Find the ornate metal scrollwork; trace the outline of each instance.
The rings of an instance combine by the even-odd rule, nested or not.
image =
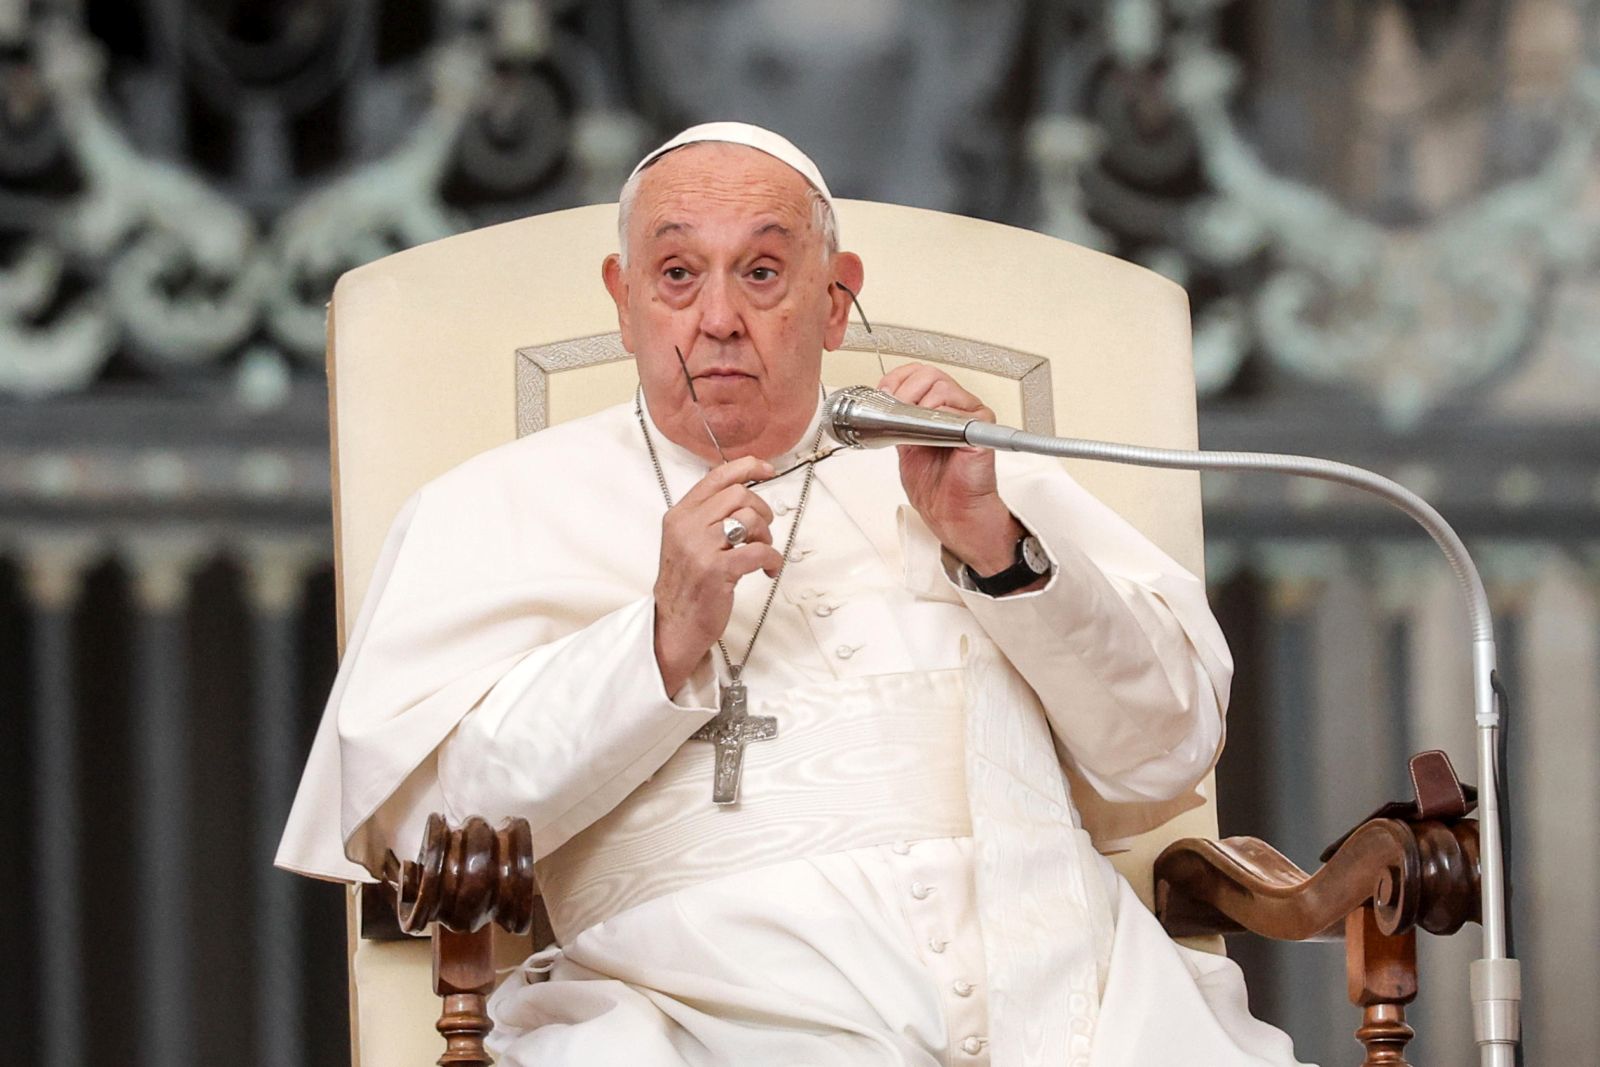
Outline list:
[[[420,48],[391,55],[377,0],[342,5],[327,0],[188,2],[182,17],[160,17],[143,5],[119,13],[117,25],[149,46],[118,49],[94,37],[82,13],[21,13],[10,30],[17,38],[0,61],[0,393],[41,398],[87,388],[117,361],[156,375],[225,376],[241,358],[239,388],[261,379],[263,365],[321,364],[326,296],[339,273],[384,254],[512,215],[570,205],[620,183],[619,166],[636,153],[640,130],[617,109],[609,73],[573,26],[572,4],[490,0],[409,13],[430,26]]]
[[[1371,396],[1400,424],[1414,419],[1441,399],[1501,375],[1548,331],[1571,336],[1577,312],[1549,313],[1561,289],[1593,278],[1600,223],[1588,193],[1600,136],[1600,57],[1595,50],[1596,14],[1580,5],[1548,5],[1537,19],[1502,16],[1497,5],[1319,4],[1285,20],[1257,11],[1251,33],[1292,35],[1243,57],[1223,43],[1242,32],[1240,9],[1212,0],[1162,6],[1151,0],[1114,0],[1096,14],[1063,5],[1071,47],[1058,48],[1044,75],[1051,105],[1033,121],[1030,145],[1049,231],[1140,259],[1192,288],[1196,297],[1196,373],[1203,393],[1225,388],[1255,352],[1301,379],[1352,387]],[[1569,33],[1551,33],[1550,20],[1568,19]],[[1314,40],[1293,37],[1290,25],[1318,34]]]

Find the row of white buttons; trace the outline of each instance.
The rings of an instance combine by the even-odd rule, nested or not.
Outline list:
[[[960,1042],[960,1051],[973,1056],[978,1055],[986,1045],[986,1039],[977,1035],[969,1035]],[[924,901],[936,892],[936,887],[920,881],[912,881],[909,891],[910,896],[917,901]],[[977,990],[975,985],[963,979],[952,982],[951,989],[957,997],[968,998]],[[928,947],[934,954],[944,954],[950,940],[936,935],[928,939]],[[896,841],[889,848],[897,856],[908,856],[911,851],[911,845],[903,841]]]
[[[820,599],[822,594],[815,587],[802,589],[798,594],[802,600],[819,600],[812,610],[815,616],[821,618],[830,618],[842,605]],[[863,642],[855,644],[840,644],[835,647],[834,654],[839,660],[848,660],[867,646]],[[792,561],[801,559],[810,554],[811,549],[797,549],[791,558]],[[780,505],[774,509],[779,514],[784,514],[784,506]]]

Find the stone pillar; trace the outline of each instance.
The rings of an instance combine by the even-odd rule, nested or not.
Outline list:
[[[1274,814],[1269,831],[1273,843],[1303,867],[1313,863],[1324,842],[1319,842],[1317,812],[1321,805],[1321,757],[1314,740],[1320,715],[1317,649],[1320,616],[1330,577],[1338,569],[1342,548],[1328,543],[1270,543],[1257,550],[1257,569],[1268,581],[1267,599],[1272,741],[1268,766],[1261,770],[1274,784]]]
[[[265,543],[248,546],[244,556],[251,612],[254,669],[252,738],[255,800],[252,834],[257,907],[253,925],[257,986],[257,1062],[263,1067],[298,1067],[304,1060],[304,934],[294,876],[271,866],[293,797],[300,770],[296,701],[298,669],[295,652],[295,619],[306,569],[316,558],[314,551],[302,546]]]
[[[1472,712],[1473,702],[1469,627],[1465,603],[1456,581],[1441,558],[1428,558],[1417,560],[1416,598],[1406,615],[1411,637],[1411,679],[1412,707],[1410,729],[1415,749],[1442,748],[1449,752],[1464,780],[1475,779],[1475,750]]]
[[[1266,629],[1270,726],[1264,774],[1271,783],[1271,824],[1261,835],[1303,868],[1314,871],[1321,848],[1321,816],[1340,780],[1321,747],[1326,717],[1342,715],[1343,709],[1325,707],[1320,663],[1327,626],[1323,619],[1331,577],[1339,570],[1344,549],[1331,543],[1298,542],[1265,544],[1258,552],[1258,570],[1269,580]],[[1337,945],[1276,943],[1271,946],[1275,991],[1275,1021],[1294,1037],[1297,1053],[1304,1059],[1325,1061],[1340,1050],[1354,1026],[1337,1007],[1343,1000],[1343,958]]]
[[[82,860],[79,845],[83,815],[79,804],[78,719],[73,682],[72,615],[81,593],[83,575],[97,548],[87,538],[53,538],[23,541],[25,588],[33,610],[32,658],[34,663],[36,702],[33,719],[33,817],[37,843],[34,900],[39,933],[40,1063],[46,1067],[78,1067],[86,1062],[84,1034],[86,1011],[84,975],[86,957],[82,919]]]
[[[196,868],[190,833],[191,773],[187,716],[185,615],[191,566],[198,553],[195,545],[154,538],[134,543],[126,554],[135,601],[134,638],[135,758],[138,770],[139,868],[132,920],[138,926],[140,950],[137,966],[130,969],[131,988],[140,999],[140,1061],[170,1067],[191,1067],[196,1046],[192,948],[194,923],[202,920],[190,908],[189,880],[204,873]]]
[[[1384,676],[1382,687],[1401,759],[1433,746],[1418,736],[1418,663],[1423,651],[1419,623],[1419,610],[1445,565],[1432,542],[1414,541],[1381,544],[1372,548],[1368,571],[1373,592],[1375,635],[1382,645],[1379,666]],[[1451,751],[1452,758],[1458,761],[1471,753]],[[1407,781],[1396,794],[1397,800],[1409,785]]]
[[[1371,549],[1349,546],[1331,558],[1312,622],[1312,661],[1309,665],[1317,712],[1308,724],[1307,738],[1316,752],[1319,786],[1312,836],[1318,847],[1325,847],[1384,801],[1401,798],[1402,783],[1406,783],[1407,733],[1403,718],[1395,716],[1388,666],[1393,626]]]
[[[1518,634],[1518,675],[1510,696],[1511,766],[1508,771],[1513,847],[1513,912],[1517,922],[1515,948],[1524,961],[1524,1025],[1528,1063],[1581,1063],[1600,1049],[1600,1014],[1593,1009],[1600,983],[1600,855],[1594,846],[1600,821],[1600,788],[1594,769],[1600,765],[1600,568],[1588,569],[1553,549],[1545,553],[1527,586]]]

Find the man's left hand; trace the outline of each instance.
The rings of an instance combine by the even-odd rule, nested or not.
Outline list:
[[[1015,545],[1025,531],[998,494],[993,451],[971,447],[898,446],[900,477],[909,501],[945,548],[980,575],[992,575],[1008,567],[1015,561]],[[995,422],[994,412],[944,372],[924,364],[911,363],[894,368],[884,376],[877,387],[904,402]]]

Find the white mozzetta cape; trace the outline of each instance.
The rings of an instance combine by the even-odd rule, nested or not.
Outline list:
[[[956,586],[935,540],[904,501],[892,450],[844,455],[821,465],[797,552],[746,676],[752,695],[813,681],[961,668],[967,680],[966,771],[995,1063],[1059,1063],[1092,1026],[1112,947],[1105,887],[1077,837],[1076,817],[1103,850],[1200,802],[1193,791],[1218,754],[1231,662],[1199,582],[1073,482],[1053,460],[999,456],[1002,494],[1014,512],[1044,543],[1058,570],[1045,590],[996,600]],[[665,694],[650,651],[661,500],[630,404],[537,434],[478,456],[419,490],[396,518],[353,633],[277,859],[281,866],[325,878],[368,879],[388,850],[412,854],[429,811],[529,818],[538,856],[548,855],[625,801],[714,713],[715,669],[710,658],[679,694]],[[900,580],[825,615],[807,601],[848,594],[858,555]],[[760,577],[740,583],[728,644],[740,656],[766,589]],[[655,435],[676,498],[706,471],[704,463]],[[796,503],[799,475],[760,489],[781,516]],[[1060,939],[1041,939],[1041,916],[1054,916]],[[471,767],[450,762],[470,750]]]

